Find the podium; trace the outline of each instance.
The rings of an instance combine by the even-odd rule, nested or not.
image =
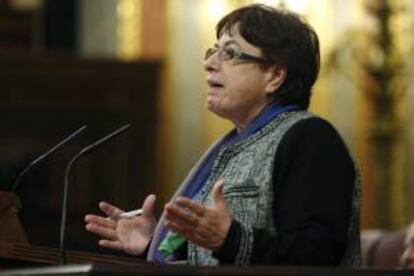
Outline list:
[[[397,276],[414,275],[414,270],[390,269],[354,268],[322,267],[293,267],[271,266],[233,266],[201,267],[185,265],[163,265],[151,264],[137,258],[115,256],[68,250],[67,255],[68,265],[58,265],[59,259],[59,252],[57,248],[53,248],[14,243],[0,242],[0,276],[25,275],[115,275],[119,276],[124,275],[184,275],[188,276],[211,275],[226,276],[230,275],[287,276]]]
[[[0,241],[0,269],[5,268],[25,267],[40,266],[55,265],[59,263],[60,257],[59,249],[41,246],[37,246],[23,243],[13,243]],[[137,258],[127,257],[122,257],[111,255],[102,254],[85,252],[81,251],[67,250],[66,253],[67,263],[97,263],[118,265],[127,266],[134,266],[141,262],[141,260]]]
[[[290,267],[268,266],[248,266],[250,267],[236,266],[202,267],[178,265],[165,265],[145,264],[143,263],[133,266],[102,264],[93,264],[74,264],[58,266],[50,266],[9,270],[0,270],[0,276],[47,275],[143,275],[148,276],[185,275],[189,276],[212,275],[222,276],[239,275],[276,276],[399,276],[414,275],[414,270],[394,270],[362,269],[337,268],[327,267],[320,268],[306,267]]]
[[[18,200],[12,193],[8,192],[0,191],[0,221],[3,225],[0,228],[0,275],[89,275],[89,273],[96,270],[96,265],[111,265],[119,269],[138,265],[142,261],[137,258],[121,257],[117,256],[70,250],[66,250],[66,260],[72,265],[66,265],[58,266],[60,259],[60,252],[58,248],[32,245],[28,243],[26,234],[18,216],[18,211],[19,205]]]

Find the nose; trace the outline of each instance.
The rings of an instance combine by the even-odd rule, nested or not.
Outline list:
[[[217,71],[219,69],[220,63],[217,56],[217,53],[215,53],[211,55],[211,56],[204,60],[203,65],[205,71],[209,72],[213,71]]]

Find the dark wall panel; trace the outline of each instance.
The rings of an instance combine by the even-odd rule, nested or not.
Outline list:
[[[131,123],[133,127],[128,132],[83,158],[74,166],[70,180],[67,243],[69,248],[81,250],[95,250],[97,238],[83,230],[83,215],[88,212],[98,212],[97,205],[100,200],[108,200],[128,209],[135,208],[148,192],[155,192],[154,180],[156,172],[155,163],[155,149],[157,117],[156,107],[159,64],[154,62],[126,63],[74,59],[66,57],[0,57],[0,175],[0,185],[3,190],[9,189],[11,181],[30,160],[51,147],[68,134],[84,124],[89,126],[86,132],[62,150],[35,168],[24,177],[18,189],[18,193],[24,203],[20,215],[28,233],[30,241],[34,244],[58,247],[59,229],[63,187],[64,170],[68,160],[84,146],[126,123]]]

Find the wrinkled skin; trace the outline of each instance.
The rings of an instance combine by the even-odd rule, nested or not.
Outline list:
[[[106,202],[102,202],[98,205],[106,216],[101,216],[89,214],[85,216],[85,220],[86,224],[85,229],[101,237],[99,245],[103,247],[123,251],[130,254],[137,255],[141,255],[147,247],[152,237],[156,224],[156,220],[154,214],[154,207],[156,199],[154,195],[149,195],[145,200],[142,207],[143,211],[143,215],[130,218],[118,218],[119,215],[124,212],[124,211]]]

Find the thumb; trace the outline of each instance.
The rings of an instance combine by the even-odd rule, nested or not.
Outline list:
[[[226,208],[226,203],[224,198],[223,195],[224,179],[220,178],[214,185],[212,191],[212,192],[214,203],[215,206],[221,208]]]
[[[145,216],[153,216],[155,206],[156,196],[153,194],[149,194],[144,201],[142,208],[144,217]]]

